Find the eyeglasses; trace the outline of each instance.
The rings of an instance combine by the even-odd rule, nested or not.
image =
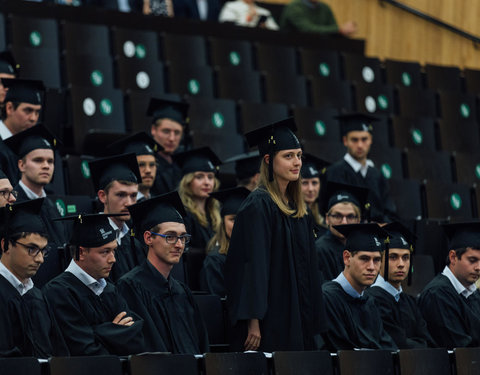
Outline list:
[[[0,194],[5,200],[8,200],[10,198],[10,194],[11,195],[16,199],[18,195],[18,192],[14,190],[2,190],[1,189]]]
[[[14,244],[23,246],[28,252],[30,256],[35,257],[41,252],[44,258],[46,258],[47,257],[50,250],[49,246],[45,246],[44,248],[39,248],[38,246],[32,245],[26,245],[20,242],[16,241],[14,242],[16,243]]]
[[[164,238],[168,244],[176,244],[178,240],[180,240],[182,244],[187,244],[190,242],[191,236],[190,234],[186,234],[179,236],[167,234],[167,235],[149,231],[152,235],[156,235]]]
[[[354,223],[358,220],[358,216],[354,214],[345,215],[339,214],[328,214],[327,216],[331,218],[332,220],[333,221],[337,223],[341,223],[345,217],[347,223],[352,224],[350,223]]]

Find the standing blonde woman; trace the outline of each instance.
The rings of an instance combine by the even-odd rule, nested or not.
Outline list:
[[[301,189],[300,172],[302,164],[302,151],[300,143],[293,132],[296,128],[293,119],[288,119],[245,134],[250,147],[258,145],[262,160],[260,172],[260,186],[247,197],[237,215],[227,256],[225,272],[229,316],[232,327],[230,347],[231,351],[252,350],[271,352],[279,350],[313,350],[321,347],[324,316],[319,274],[314,246],[313,220],[308,213]]]

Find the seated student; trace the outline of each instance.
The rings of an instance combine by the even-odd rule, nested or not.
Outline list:
[[[4,172],[0,170],[0,207],[4,207],[8,204],[12,204],[16,201],[17,193],[18,192],[14,191],[12,186],[8,178]]]
[[[222,8],[219,17],[219,22],[234,22],[237,26],[258,27],[274,30],[278,30],[278,26],[271,14],[270,11],[255,4],[255,0],[235,0],[226,2]]]
[[[3,103],[5,99],[7,91],[3,84],[2,79],[6,78],[9,79],[14,79],[18,76],[19,70],[18,72],[20,66],[16,62],[11,52],[7,51],[0,52],[0,103]]]
[[[361,222],[362,216],[362,209],[366,204],[366,198],[368,194],[368,190],[354,186],[328,182],[321,199],[322,212],[325,212],[325,218],[328,230],[325,234],[317,239],[315,243],[315,247],[319,264],[319,268],[322,272],[324,281],[328,281],[334,279],[344,268],[343,254],[345,247],[345,236],[333,227],[335,226],[349,224],[357,224]]]
[[[379,309],[385,329],[400,349],[435,347],[436,345],[428,331],[426,323],[417,306],[415,298],[403,292],[401,284],[409,276],[413,248],[414,236],[409,230],[399,223],[395,222],[382,227],[389,235],[388,249],[385,253],[384,266],[372,287],[367,289],[366,293],[374,298]]]
[[[35,287],[32,278],[41,266],[49,252],[47,235],[42,219],[39,217],[44,198],[28,201],[3,208],[1,212],[3,224],[1,237],[2,255],[0,263],[0,357],[19,356],[28,357],[47,358],[53,355],[68,355],[68,351],[54,318],[44,299],[40,290]]]
[[[331,351],[344,350],[351,350],[355,348],[381,349],[396,350],[397,346],[385,330],[383,326],[381,316],[373,298],[365,294],[365,289],[373,284],[379,272],[386,233],[376,224],[353,224],[334,227],[346,237],[345,249],[343,256],[345,267],[343,272],[335,279],[323,284],[323,289],[327,321],[327,328],[326,340],[327,346]]]
[[[235,164],[235,175],[238,188],[239,187],[243,187],[249,190],[249,191],[253,191],[258,186],[260,178],[260,169],[261,159],[258,150],[243,154],[237,155],[226,160],[223,164],[234,162]]]
[[[10,137],[3,142],[15,154],[21,176],[20,180],[14,188],[19,202],[48,196],[44,187],[52,181],[54,174],[55,151],[59,145],[59,140],[42,125],[35,126]],[[41,216],[48,234],[49,245],[53,250],[43,266],[35,276],[34,280],[37,286],[41,287],[53,278],[63,272],[70,258],[62,249],[67,240],[66,229],[63,224],[52,220],[60,216],[53,202],[49,199],[45,199],[41,211]]]
[[[217,199],[223,204],[220,212],[222,220],[218,230],[207,245],[207,255],[203,263],[203,267],[200,274],[200,282],[202,290],[222,297],[226,295],[224,271],[227,254],[236,214],[244,200],[250,192],[247,188],[238,187],[212,193],[211,198]]]
[[[418,299],[418,304],[431,334],[438,346],[450,349],[458,347],[480,347],[480,295],[475,285],[480,276],[480,222],[471,222],[469,223],[458,223],[445,225],[444,229],[449,239],[449,251],[446,265],[442,273],[438,275],[424,288]]]
[[[190,238],[183,221],[185,211],[177,192],[172,192],[129,207],[136,230],[143,233],[144,241],[148,248],[148,252],[146,261],[122,277],[118,283],[119,290],[130,306],[134,306],[135,310],[145,321],[144,331],[146,351],[168,351],[174,353],[181,353],[200,354],[208,351],[208,338],[205,326],[197,306],[189,288],[173,278],[170,273],[174,265],[178,263]]]
[[[134,237],[135,233],[128,227],[127,223],[130,219],[129,206],[136,203],[138,191],[138,182],[141,178],[136,157],[133,153],[94,160],[89,163],[93,183],[98,195],[99,200],[104,206],[104,214],[116,214],[121,213],[121,216],[116,216],[108,217],[111,227],[116,235],[118,247],[115,254],[116,261],[108,278],[115,283],[121,276],[143,262],[145,258],[145,250],[143,245]]]
[[[189,247],[205,249],[207,244],[213,236],[221,221],[220,214],[219,203],[213,199],[209,199],[210,194],[218,189],[220,182],[216,177],[216,173],[221,162],[212,150],[208,146],[174,155],[174,160],[181,167],[183,176],[180,182],[178,191],[186,210],[185,223],[187,230],[193,237]]]
[[[69,243],[72,248],[72,260],[65,272],[50,281],[43,289],[45,297],[52,308],[71,355],[75,356],[86,355],[127,355],[142,352],[144,348],[144,344],[142,331],[143,321],[131,312],[123,298],[114,285],[106,281],[115,262],[115,251],[117,247],[116,235],[108,220],[108,215],[100,214],[94,214],[63,218],[60,220],[74,220],[73,233]]]

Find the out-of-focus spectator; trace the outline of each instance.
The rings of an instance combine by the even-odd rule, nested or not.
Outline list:
[[[218,19],[221,8],[219,0],[175,0],[173,3],[174,13],[175,17],[181,17],[185,18],[213,21],[217,21]]]
[[[292,0],[285,8],[282,14],[280,22],[281,28],[286,31],[294,31],[320,33],[322,34],[339,33],[345,36],[352,36],[357,30],[357,24],[353,21],[349,21],[339,26],[336,21],[335,17],[329,5],[318,0]]]
[[[274,30],[278,30],[279,27],[273,18],[269,10],[256,5],[254,0],[236,0],[225,3],[220,13],[219,20],[221,22],[233,22],[237,25],[251,27],[260,27]]]
[[[173,8],[172,0],[129,0],[130,7],[132,11],[138,12],[142,13],[146,15],[154,15],[171,17],[174,15]]]

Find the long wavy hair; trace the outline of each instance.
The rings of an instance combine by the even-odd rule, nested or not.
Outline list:
[[[215,199],[207,199],[205,210],[206,213],[201,212],[197,207],[190,185],[196,172],[192,172],[184,175],[179,184],[179,194],[184,205],[187,210],[194,215],[194,216],[202,226],[206,228],[210,225],[207,216],[207,212],[211,222],[212,228],[216,233],[221,223],[220,210],[220,203]],[[215,176],[214,183],[214,187],[213,191],[217,191],[220,185],[220,181]]]
[[[207,248],[207,253],[213,250],[217,247],[218,247],[218,252],[221,254],[227,254],[230,241],[230,239],[228,238],[225,230],[224,217],[222,217],[220,226],[213,237],[210,240],[207,245],[206,250]]]
[[[300,177],[295,181],[290,181],[287,186],[286,193],[288,200],[294,204],[294,208],[291,208],[288,204],[284,202],[274,172],[273,181],[269,181],[269,169],[265,159],[263,159],[260,168],[260,185],[265,187],[274,202],[285,215],[294,217],[295,218],[301,218],[307,214],[307,207],[303,197]],[[273,160],[269,161],[273,163]]]

